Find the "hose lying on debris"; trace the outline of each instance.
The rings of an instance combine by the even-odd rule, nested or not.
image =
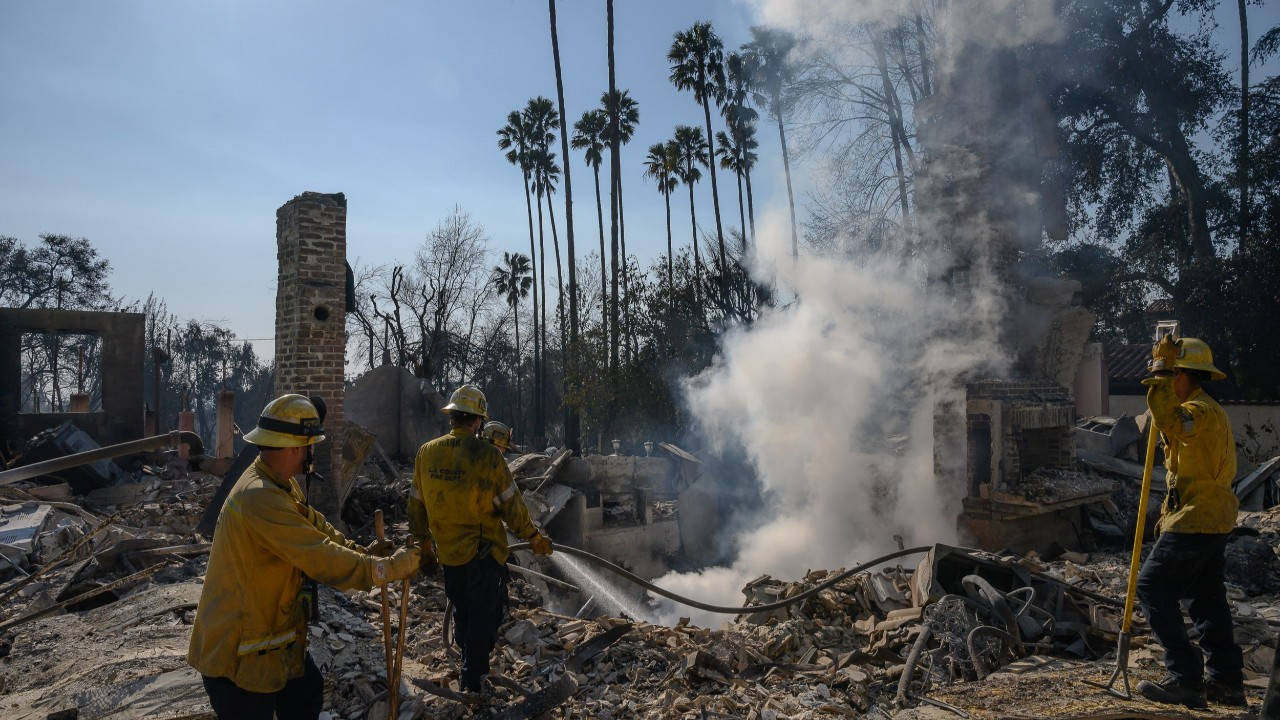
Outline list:
[[[684,605],[709,612],[734,615],[770,611],[791,605],[808,599],[848,578],[900,557],[928,552],[933,546],[921,546],[899,550],[868,561],[836,575],[809,589],[794,596],[763,605],[733,606],[714,605],[680,595],[651,583],[607,560],[584,550],[568,546],[556,546],[555,551],[586,560],[652,592]],[[446,602],[442,629],[445,648],[450,655],[456,656],[457,651],[451,641],[452,609],[451,603]],[[511,552],[530,549],[530,542],[519,542],[508,547]]]
[[[770,611],[808,599],[848,578],[899,557],[928,552],[933,546],[920,546],[896,551],[879,557],[851,568],[807,590],[789,598],[762,605],[736,606],[713,605],[680,595],[651,583],[607,560],[584,550],[567,546],[556,546],[556,551],[584,559],[652,592],[684,605],[709,612],[734,615]],[[509,546],[512,552],[531,548],[529,543],[523,542]]]

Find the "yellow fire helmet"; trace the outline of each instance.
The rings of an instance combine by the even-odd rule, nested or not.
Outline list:
[[[305,396],[298,394],[287,394],[271,401],[263,410],[255,428],[244,436],[245,442],[268,448],[301,447],[318,443],[326,439],[320,415],[315,405]]]
[[[442,409],[446,412],[460,411],[487,418],[487,401],[483,393],[478,387],[468,384],[460,387],[454,391],[450,398],[450,402]]]
[[[505,452],[509,445],[512,435],[512,430],[504,423],[497,421],[490,421],[484,427],[482,431],[482,437],[488,440],[501,450]]]
[[[1210,374],[1213,381],[1226,379],[1226,374],[1220,370],[1214,365],[1212,352],[1209,346],[1202,340],[1187,337],[1177,341],[1179,352],[1173,367],[1178,368],[1203,371]]]
[[[1168,337],[1153,345],[1153,361],[1148,367],[1149,372],[1159,372],[1178,368],[1203,371],[1209,374],[1212,380],[1223,380],[1227,376],[1214,365],[1211,350],[1207,344],[1201,340],[1187,337],[1176,340]]]

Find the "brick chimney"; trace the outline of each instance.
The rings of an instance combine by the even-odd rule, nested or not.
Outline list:
[[[328,440],[317,447],[316,468],[329,481],[311,486],[309,501],[337,525],[346,485],[339,476],[343,441],[345,334],[346,199],[342,193],[326,194],[305,191],[277,209],[278,280],[277,285],[275,351],[275,393],[294,393],[322,396],[328,408],[324,423]]]

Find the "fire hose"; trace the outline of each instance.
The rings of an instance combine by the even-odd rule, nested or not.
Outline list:
[[[844,571],[807,590],[790,597],[767,604],[742,606],[728,606],[714,605],[680,595],[656,585],[603,558],[586,551],[568,546],[556,546],[555,551],[582,559],[611,572],[649,591],[683,605],[714,613],[735,615],[749,613],[773,611],[803,601],[857,574],[865,572],[891,560],[910,555],[928,552],[933,546],[920,546],[899,550],[879,557]],[[456,657],[457,652],[450,640],[452,621],[451,603],[446,602],[442,631],[445,646],[449,654]],[[530,542],[520,542],[509,546],[512,552],[531,549]]]

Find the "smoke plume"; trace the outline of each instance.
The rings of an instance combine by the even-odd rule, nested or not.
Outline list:
[[[1037,243],[1040,235],[1034,210],[1034,175],[1017,163],[1036,149],[1024,122],[993,122],[1001,88],[975,99],[974,88],[1013,83],[1017,80],[980,76],[1006,61],[1001,49],[1055,36],[1052,4],[1011,0],[970,0],[936,18],[949,46],[935,67],[939,102],[953,101],[940,114],[925,168],[915,177],[919,245],[911,254],[791,255],[789,216],[784,207],[768,211],[759,227],[755,275],[795,294],[793,303],[766,311],[753,326],[728,333],[715,364],[685,384],[686,402],[712,452],[744,452],[764,489],[764,511],[743,520],[734,563],[696,573],[669,574],[656,582],[676,592],[718,604],[741,604],[743,584],[763,573],[794,580],[812,568],[847,567],[896,549],[895,534],[908,545],[956,541],[956,520],[965,488],[938,467],[964,468],[964,379],[1005,373],[1013,361],[1005,333],[1013,301],[997,267],[1003,249]],[[830,3],[820,0],[758,0],[753,3],[761,22],[808,36],[810,50],[855,23],[891,24],[918,11],[922,0]],[[665,605],[665,622],[688,613],[686,607]],[[695,613],[694,622],[714,626],[723,618]],[[935,421],[960,425],[935,434]],[[993,156],[992,148],[1000,148],[1014,160]],[[858,247],[858,237],[847,237],[845,246]]]

